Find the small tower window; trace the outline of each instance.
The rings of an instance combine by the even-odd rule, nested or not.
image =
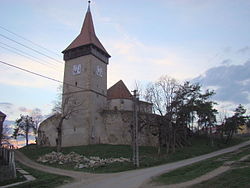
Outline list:
[[[75,86],[79,85],[77,84],[79,83],[75,82]]]

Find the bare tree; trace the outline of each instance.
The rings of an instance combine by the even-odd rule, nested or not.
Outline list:
[[[59,152],[61,151],[62,143],[62,128],[64,120],[66,120],[70,119],[73,114],[78,112],[81,109],[79,108],[82,104],[82,103],[78,101],[73,97],[71,95],[65,96],[60,107],[60,102],[58,102],[56,106],[53,109],[54,114],[58,120],[57,131],[57,138],[56,142],[57,146],[57,152]]]
[[[159,78],[157,82],[153,83],[151,83],[147,86],[146,91],[144,97],[145,99],[153,104],[153,109],[155,113],[160,115],[163,116],[169,111],[171,111],[171,105],[176,93],[177,88],[178,90],[179,84],[175,79],[168,76],[163,76]]]
[[[36,109],[32,110],[31,114],[30,114],[32,118],[34,123],[33,126],[33,131],[35,138],[36,145],[37,143],[38,131],[39,125],[43,118],[41,110],[38,108],[34,108]]]
[[[157,82],[149,84],[147,88],[146,89],[145,96],[144,96],[147,101],[153,104],[153,112],[159,115],[157,119],[158,135],[158,153],[162,152],[161,151],[161,145],[165,145],[166,147],[167,152],[169,151],[170,147],[170,142],[176,140],[175,137],[175,132],[172,127],[173,110],[173,105],[172,105],[176,92],[179,87],[179,83],[174,79],[167,76],[162,76]],[[172,140],[172,136],[174,132],[174,137]]]

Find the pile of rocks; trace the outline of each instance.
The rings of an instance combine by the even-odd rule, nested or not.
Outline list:
[[[122,163],[123,162],[130,162],[130,159],[121,157],[119,158],[114,158],[102,159],[99,157],[93,157],[95,156],[88,157],[78,154],[74,152],[70,152],[69,154],[65,154],[58,152],[54,152],[53,150],[53,152],[46,154],[45,155],[38,158],[37,160],[38,162],[54,164],[54,163],[61,164],[74,164],[75,166],[75,168],[93,168],[107,165],[113,163],[118,162]]]

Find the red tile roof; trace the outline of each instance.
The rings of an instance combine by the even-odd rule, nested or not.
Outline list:
[[[101,43],[97,37],[95,33],[94,26],[90,9],[89,7],[88,10],[86,13],[83,25],[80,33],[76,38],[63,52],[64,52],[68,50],[72,49],[85,45],[93,44],[94,45],[100,49],[104,52],[109,56],[110,56]]]
[[[122,80],[119,81],[107,90],[107,98],[108,100],[113,99],[132,99],[132,96],[128,89]]]

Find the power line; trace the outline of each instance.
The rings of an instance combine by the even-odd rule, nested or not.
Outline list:
[[[71,84],[58,80],[55,79],[41,74],[25,69],[14,65],[8,63],[0,60],[0,63],[6,65],[17,69],[25,72],[28,73],[44,78],[49,80],[63,84],[67,84],[67,85],[77,88],[86,90],[84,89],[86,88],[79,87],[72,84]]]
[[[47,65],[39,61],[33,59],[27,56],[13,50],[7,48],[3,46],[0,46],[0,47],[4,49],[12,52],[24,57],[30,59],[30,60],[38,62],[40,64]],[[54,67],[49,67],[52,68]]]
[[[41,45],[34,42],[16,33],[11,31],[10,30],[5,28],[6,27],[0,26],[0,28],[18,37],[33,44],[34,45],[43,49],[47,51],[48,52],[52,53],[58,56],[59,57],[61,56],[57,53],[49,49],[42,46]]]
[[[46,66],[50,66],[49,67],[54,69],[55,67],[52,66],[56,66],[46,61],[40,59],[36,57],[25,52],[14,47],[8,45],[4,43],[0,42],[0,44],[2,44],[8,47],[9,48],[3,47],[5,46],[0,46],[0,47],[4,49],[13,52],[11,53],[15,53],[26,58],[30,59],[30,60],[38,62],[40,64],[42,64]],[[17,51],[14,51],[15,49]],[[14,50],[12,50],[13,48]],[[12,49],[9,49],[10,48]],[[20,52],[22,53],[19,53]],[[24,54],[26,55],[23,55]]]
[[[35,52],[48,58],[53,60],[54,61],[58,62],[59,63],[64,63],[56,59],[41,52],[39,52],[39,51],[32,48],[19,42],[17,42],[17,41],[10,38],[4,35],[0,34],[0,36],[11,41],[20,45]]]

